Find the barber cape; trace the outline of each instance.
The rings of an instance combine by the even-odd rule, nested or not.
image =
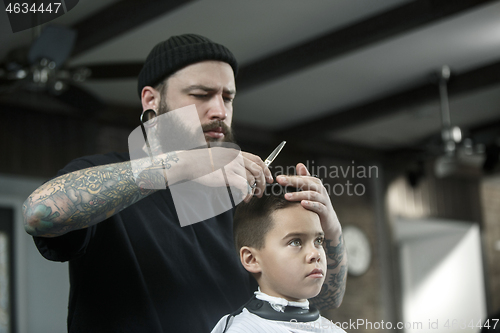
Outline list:
[[[319,333],[342,332],[346,332],[338,327],[332,322],[320,315],[318,310],[313,307],[309,307],[309,302],[292,302],[285,299],[271,296],[260,292],[260,288],[251,299],[238,310],[221,318],[211,333],[296,333],[315,332]]]

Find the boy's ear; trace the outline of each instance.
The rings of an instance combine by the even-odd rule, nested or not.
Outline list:
[[[258,251],[254,248],[246,246],[244,246],[240,248],[240,259],[242,264],[245,269],[251,273],[257,274],[256,273],[261,273],[261,268],[257,258],[256,256],[257,252]]]

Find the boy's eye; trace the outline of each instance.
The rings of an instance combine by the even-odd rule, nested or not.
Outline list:
[[[233,98],[225,97],[223,97],[224,101],[228,103],[231,103],[233,100]]]
[[[209,95],[204,94],[206,95],[200,94],[191,94],[191,96],[198,98],[204,98],[208,96]]]
[[[320,246],[322,246],[324,243],[324,238],[321,237],[316,239],[316,244]]]
[[[298,239],[294,239],[293,241],[292,239],[289,243],[289,245],[294,246],[299,246],[301,245],[301,241]]]

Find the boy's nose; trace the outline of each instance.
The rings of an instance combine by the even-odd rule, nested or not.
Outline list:
[[[322,259],[321,258],[319,251],[315,248],[313,249],[312,249],[308,256],[308,262],[310,263],[314,262],[318,262]]]

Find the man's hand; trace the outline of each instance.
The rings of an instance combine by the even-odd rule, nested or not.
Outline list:
[[[246,178],[249,185],[252,186],[256,184],[249,196],[245,197],[245,202],[247,202],[251,199],[254,194],[259,198],[263,196],[266,187],[266,183],[273,183],[273,179],[272,174],[269,169],[265,164],[260,157],[246,152],[241,152],[244,159],[246,174]]]
[[[177,152],[181,165],[180,169],[183,175],[179,177],[179,169],[166,170],[166,175],[170,185],[184,181],[194,181],[206,186],[217,187],[223,184],[239,191],[243,200],[247,202],[251,199],[254,194],[260,198],[263,194],[266,186],[266,182],[271,183],[273,182],[272,174],[260,157],[246,152],[241,152],[233,148],[225,147],[212,147],[207,149],[203,149]],[[222,174],[219,169],[225,171]],[[254,183],[256,187],[252,187]]]
[[[320,179],[311,176],[304,164],[300,163],[296,165],[296,169],[298,176],[278,176],[277,179],[278,183],[283,186],[292,186],[303,190],[299,192],[286,193],[285,198],[291,201],[300,201],[303,207],[316,213],[317,213],[320,218],[322,228],[326,235],[330,234],[333,235],[340,232],[341,226],[333,207],[328,193]]]
[[[347,258],[340,223],[334,210],[328,193],[325,188],[320,179],[311,176],[304,164],[300,163],[296,165],[297,176],[277,176],[277,182],[283,186],[292,186],[300,189],[303,191],[289,193],[285,194],[285,198],[290,201],[299,201],[304,208],[317,213],[320,218],[321,225],[325,235],[325,250],[327,257],[327,274],[323,285],[319,295],[311,299],[311,303],[320,310],[325,310],[339,307],[342,301],[345,291],[347,268]]]

